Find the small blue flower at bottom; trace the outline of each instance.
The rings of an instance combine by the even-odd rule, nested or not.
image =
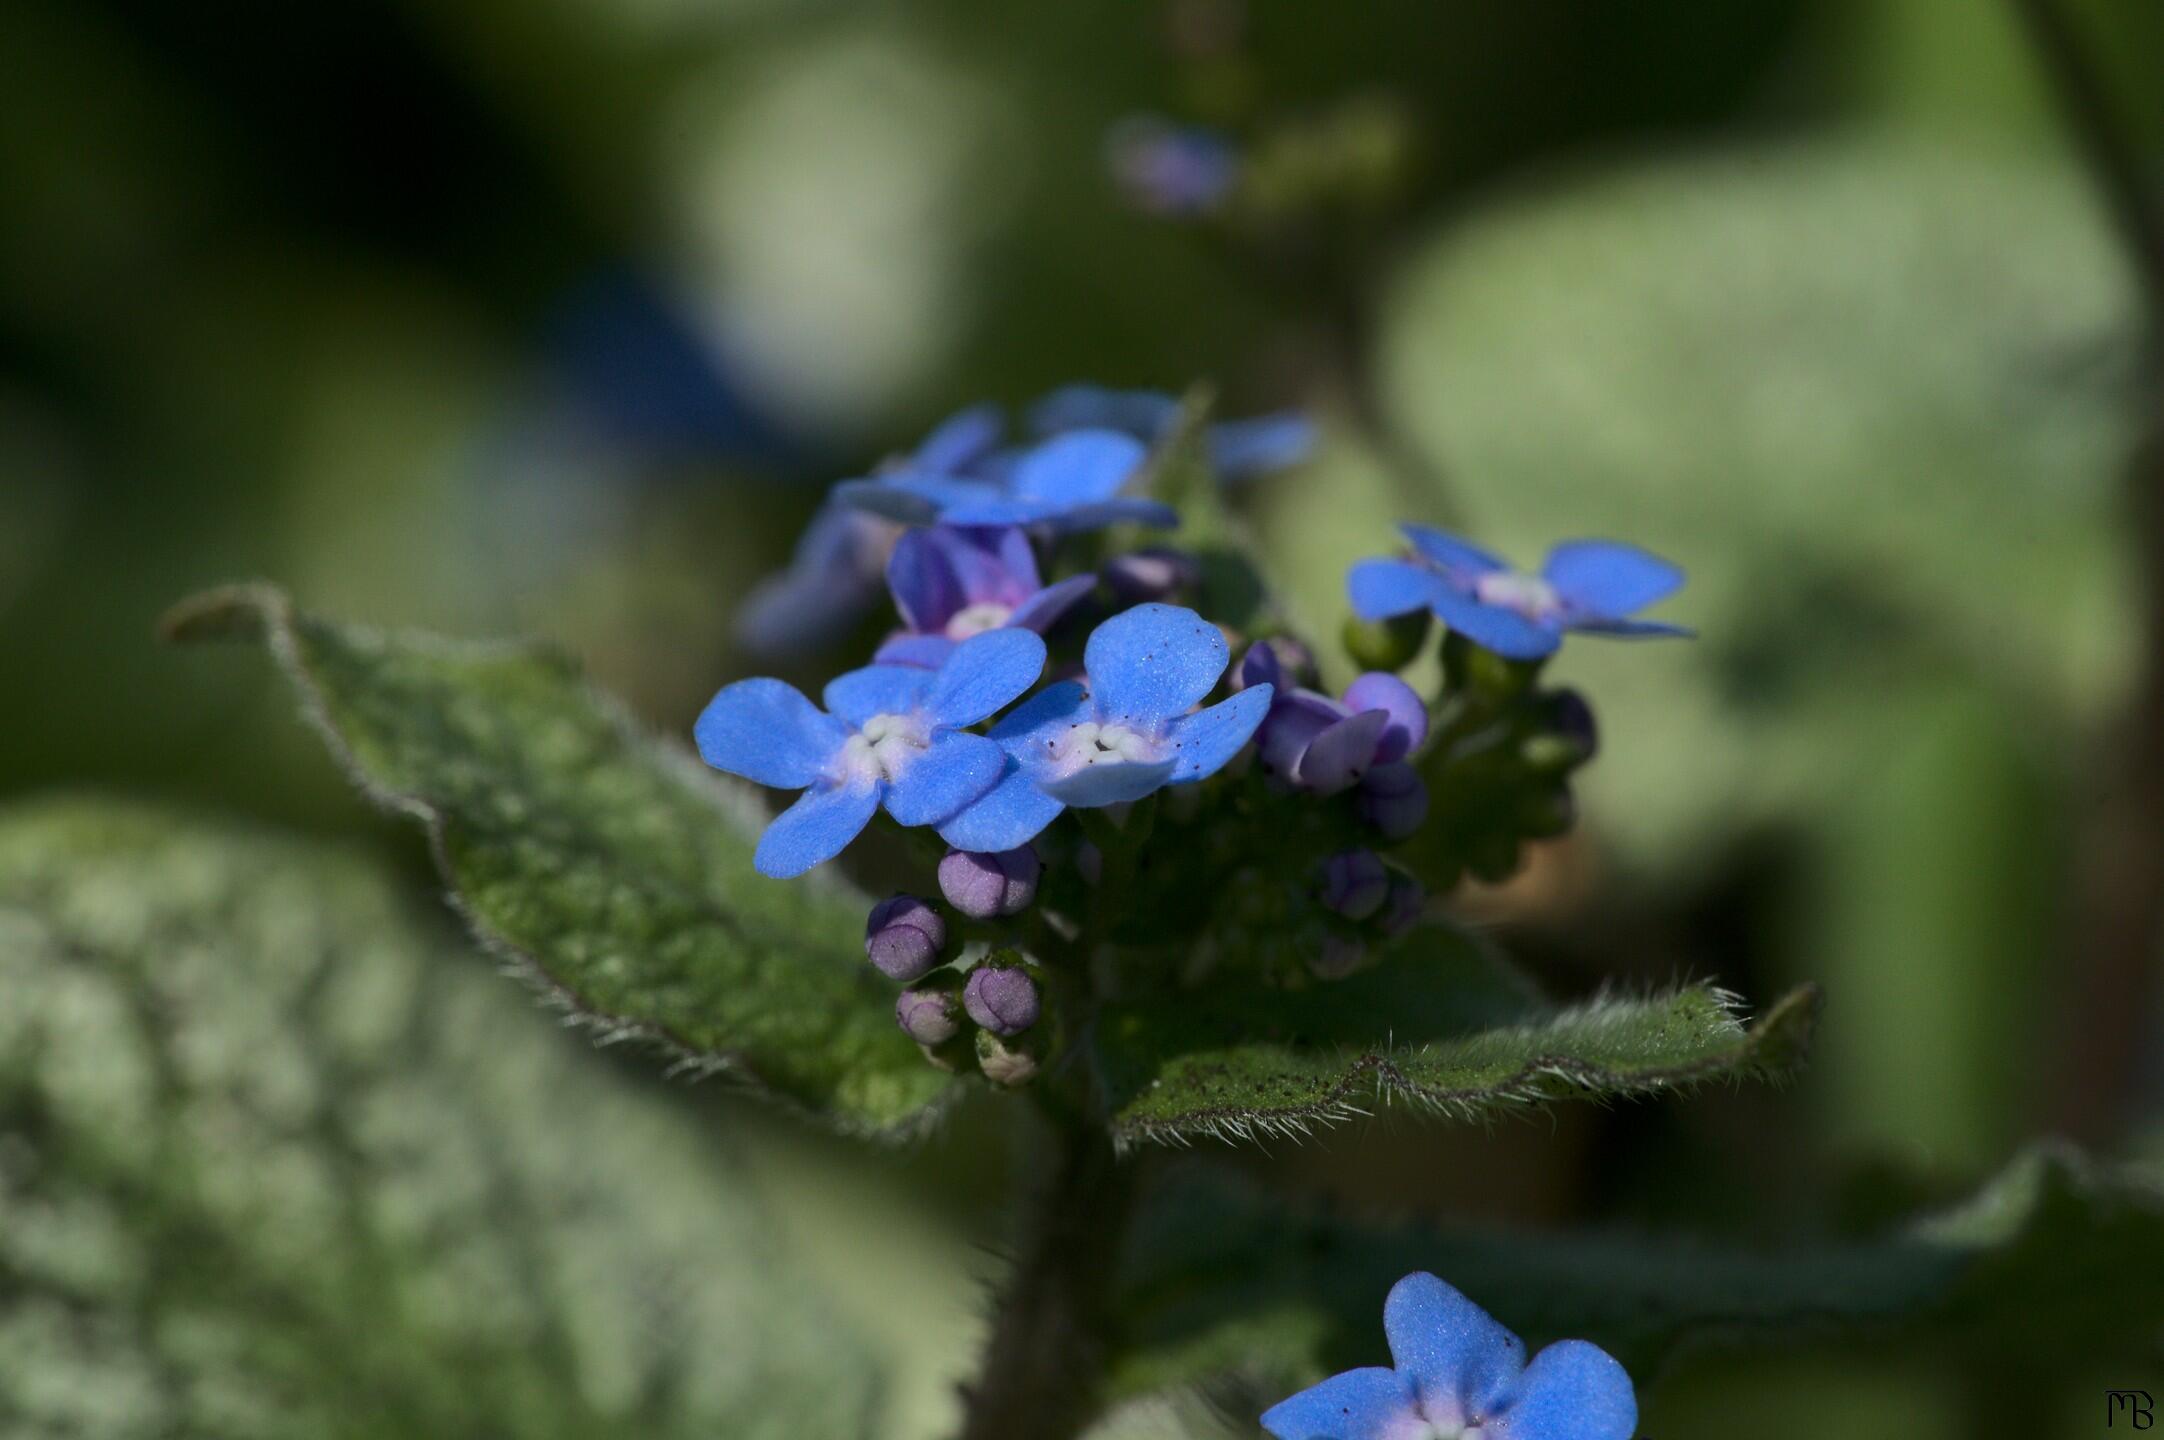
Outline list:
[[[1617,1360],[1585,1340],[1565,1340],[1549,1345],[1527,1362],[1523,1341],[1458,1291],[1432,1274],[1416,1272],[1399,1281],[1386,1300],[1384,1324],[1396,1368],[1360,1368],[1333,1377],[1271,1408],[1261,1418],[1262,1427],[1280,1440],[1631,1440],[1638,1420],[1632,1381]]]
[[[772,878],[793,878],[840,853],[862,830],[881,805],[903,826],[935,825],[947,820],[998,784],[1006,759],[998,743],[963,728],[990,717],[1022,694],[1040,676],[1047,656],[1043,640],[1028,630],[1002,628],[962,641],[938,669],[876,664],[838,676],[822,693],[828,711],[821,711],[794,687],[770,677],[738,681],[718,693],[695,723],[699,754],[712,766],[773,788],[805,790],[804,795],[766,828],[754,855],[755,868]]]
[[[1261,683],[1204,710],[1193,709],[1215,688],[1227,665],[1230,650],[1222,632],[1191,609],[1154,602],[1133,607],[1099,625],[1085,644],[1086,682],[1055,683],[1024,702],[989,731],[1007,757],[997,785],[938,828],[943,840],[963,851],[1005,851],[1027,844],[1065,809],[1099,807],[1138,800],[1164,786],[1198,781],[1216,772],[1246,745],[1268,711],[1274,689]]]
[[[1538,576],[1516,572],[1504,560],[1459,538],[1425,526],[1405,524],[1400,527],[1414,548],[1412,558],[1362,560],[1347,575],[1352,607],[1362,619],[1376,621],[1425,609],[1471,642],[1509,659],[1538,659],[1556,651],[1566,630],[1618,636],[1688,636],[1693,632],[1674,625],[1626,618],[1681,588],[1685,577],[1679,568],[1635,546],[1603,540],[1566,541],[1553,546]]]

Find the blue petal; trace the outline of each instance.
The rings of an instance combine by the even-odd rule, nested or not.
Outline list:
[[[1042,673],[1046,657],[1046,645],[1036,633],[1017,627],[983,632],[961,643],[940,670],[925,699],[926,710],[937,723],[958,728],[974,724],[1004,708],[1027,690]]]
[[[965,568],[961,571],[967,592],[973,600],[1005,599],[1002,590],[1026,595],[1040,589],[1043,585],[1027,532],[1016,527],[991,532],[977,532],[969,536],[974,551],[985,557],[981,568]]]
[[[808,790],[787,810],[770,823],[759,842],[754,855],[755,869],[773,878],[794,878],[840,853],[861,832],[878,806],[882,787],[875,782],[849,785],[821,785]]]
[[[866,579],[878,571],[878,554],[889,528],[880,519],[830,499],[812,518],[795,547],[788,568],[759,582],[738,613],[737,630],[749,650],[764,654],[779,654],[822,645],[848,627],[874,597]]]
[[[1076,808],[1092,808],[1138,800],[1156,791],[1172,780],[1177,765],[1174,760],[1136,762],[1103,762],[1085,765],[1066,776],[1040,779],[1037,785],[1048,795],[1068,806]]]
[[[965,471],[992,451],[998,443],[1005,425],[999,408],[988,402],[959,411],[940,423],[918,446],[913,457],[916,467],[928,471],[951,474]]]
[[[929,670],[939,669],[952,654],[957,643],[943,634],[919,634],[897,633],[881,643],[873,656],[874,664],[884,666],[907,666]]]
[[[1109,430],[1091,429],[1065,432],[1042,443],[1019,459],[1009,483],[1010,492],[1018,499],[1052,502],[1063,509],[1107,500],[1115,496],[1141,466],[1148,453],[1142,443],[1128,435]]]
[[[997,852],[1014,849],[1032,840],[1066,808],[1062,802],[1043,793],[1026,773],[1010,758],[999,782],[987,793],[937,829],[942,839],[957,849],[979,852]]]
[[[946,511],[971,504],[998,493],[992,486],[971,481],[948,479],[917,472],[906,472],[878,478],[846,481],[834,487],[832,494],[839,502],[910,526],[933,523]]]
[[[1553,653],[1561,644],[1560,629],[1538,624],[1513,610],[1484,603],[1444,586],[1431,599],[1432,610],[1448,627],[1479,646],[1510,659],[1536,659]]]
[[[1173,784],[1203,779],[1223,767],[1247,744],[1268,714],[1275,691],[1272,685],[1265,683],[1252,686],[1232,697],[1199,712],[1174,720],[1167,730],[1167,739],[1175,746]]]
[[[1387,559],[1370,559],[1355,564],[1348,573],[1347,584],[1352,607],[1363,620],[1376,621],[1433,607],[1437,593],[1449,590],[1449,582],[1427,568],[1406,561]]]
[[[1630,1440],[1637,1426],[1638,1412],[1631,1380],[1621,1365],[1597,1346],[1582,1340],[1563,1340],[1541,1350],[1525,1370],[1516,1394],[1500,1415],[1492,1416],[1482,1432],[1502,1440]]]
[[[1098,626],[1085,644],[1085,668],[1099,715],[1149,726],[1187,711],[1210,694],[1227,665],[1230,651],[1222,632],[1191,609],[1158,603],[1135,606]]]
[[[934,674],[912,666],[880,664],[853,670],[835,678],[824,688],[823,699],[827,709],[856,729],[873,717],[885,714],[906,714],[918,708],[934,682]]]
[[[1180,402],[1165,393],[1142,390],[1117,390],[1095,385],[1076,384],[1058,388],[1034,404],[1028,412],[1028,424],[1035,433],[1047,436],[1091,427],[1120,431],[1146,441],[1154,441],[1177,414]]]
[[[1510,568],[1507,562],[1495,555],[1462,539],[1431,527],[1401,522],[1400,529],[1419,555],[1456,578],[1469,581],[1485,573]]]
[[[968,602],[952,551],[959,542],[955,533],[938,527],[910,530],[898,539],[887,563],[886,579],[897,610],[910,630],[920,632],[937,632]]]
[[[758,678],[732,683],[717,694],[695,722],[694,735],[699,752],[709,765],[771,787],[793,789],[807,787],[820,778],[847,738],[847,730],[831,716],[824,714],[794,687],[776,679]]]
[[[1009,625],[1024,628],[1043,635],[1075,605],[1091,593],[1096,584],[1096,576],[1086,574],[1070,577],[1038,591],[1014,610],[1007,621]]]
[[[1417,1272],[1400,1279],[1386,1300],[1384,1325],[1397,1370],[1417,1386],[1421,1404],[1429,1419],[1444,1426],[1491,1413],[1507,1400],[1524,1364],[1524,1343],[1459,1291],[1432,1274]]]
[[[945,821],[982,796],[998,782],[1008,759],[998,744],[982,736],[956,731],[935,732],[928,748],[887,784],[884,802],[889,814],[903,826],[921,826]]]
[[[1283,412],[1216,424],[1208,428],[1206,440],[1210,462],[1220,481],[1236,482],[1267,472],[1300,464],[1312,454],[1316,439],[1316,427],[1303,413]]]
[[[1549,553],[1542,575],[1570,607],[1603,618],[1619,618],[1663,599],[1681,587],[1685,577],[1680,568],[1637,547],[1619,542],[1587,540],[1558,543]]]
[[[1010,497],[993,493],[959,498],[941,513],[940,520],[949,525],[982,528],[1031,526],[1048,523],[1064,514],[1064,508],[1055,502]]]
[[[1066,508],[1047,518],[1058,530],[1073,532],[1099,529],[1118,524],[1130,524],[1163,529],[1176,528],[1179,523],[1178,511],[1166,503],[1138,497],[1117,497],[1112,499]]]
[[[1087,688],[1075,680],[1053,683],[1026,700],[992,726],[988,734],[1028,770],[1040,769],[1050,744],[1056,743],[1059,733],[1088,717],[1091,707]]]
[[[1371,1366],[1339,1374],[1272,1407],[1261,1416],[1260,1425],[1278,1440],[1400,1440],[1403,1436],[1429,1433],[1417,1413],[1411,1384],[1391,1369]]]

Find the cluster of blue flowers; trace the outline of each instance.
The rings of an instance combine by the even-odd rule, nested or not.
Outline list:
[[[1632,636],[1681,632],[1630,616],[1681,583],[1676,569],[1633,547],[1594,541],[1558,545],[1537,577],[1438,531],[1407,525],[1408,552],[1352,567],[1350,650],[1370,668],[1333,695],[1321,689],[1309,646],[1272,626],[1244,635],[1205,610],[1199,558],[1145,537],[1176,528],[1181,517],[1156,486],[1169,445],[1186,443],[1222,484],[1298,461],[1312,444],[1306,421],[1277,415],[1189,430],[1170,396],[1073,386],[1031,407],[1022,443],[1009,443],[998,411],[966,410],[877,474],[842,483],[812,528],[886,526],[884,548],[809,539],[777,594],[848,593],[866,556],[879,552],[898,623],[864,665],[829,682],[818,704],[779,679],[748,679],[722,689],[696,723],[699,753],[717,768],[799,796],[764,832],[754,862],[766,876],[793,878],[838,855],[882,813],[905,832],[936,838],[938,899],[897,894],[867,917],[866,956],[903,987],[895,1017],[934,1062],[1021,1084],[1050,1046],[1060,969],[1181,949],[1183,962],[1139,983],[1190,983],[1209,968],[1249,968],[1262,983],[1303,984],[1349,974],[1422,915],[1429,888],[1509,870],[1522,840],[1556,832],[1570,820],[1567,774],[1594,750],[1590,712],[1571,691],[1538,691],[1531,677],[1566,629]],[[1420,650],[1433,615],[1445,624],[1445,692],[1431,701],[1396,673]],[[1446,784],[1453,804],[1431,816],[1435,784]]]

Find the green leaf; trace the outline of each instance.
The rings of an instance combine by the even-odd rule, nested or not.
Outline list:
[[[0,1227],[0,1430],[12,1435],[374,1437],[789,1437],[881,1434],[878,1374],[868,1347],[781,1253],[782,1231],[751,1189],[734,1145],[665,1089],[641,1085],[551,1026],[356,856],[308,842],[105,803],[62,800],[0,813]]]
[[[1449,1280],[1537,1346],[1562,1337],[1585,1337],[1612,1351],[1642,1384],[1697,1346],[1796,1348],[1849,1339],[1899,1342],[1973,1366],[1991,1362],[2049,1374],[2123,1357],[2153,1364],[2164,1314],[2164,1175],[2155,1167],[2102,1167],[2061,1146],[2028,1151],[1969,1201],[1872,1240],[1767,1251],[1616,1234],[1543,1235],[1495,1228],[1369,1228],[1276,1210],[1252,1193],[1189,1177],[1166,1186],[1144,1216],[1123,1285],[1129,1344],[1115,1371],[1116,1389],[1131,1396],[1210,1381],[1259,1406],[1336,1371],[1383,1360],[1382,1302],[1401,1275],[1425,1269]]]
[[[169,616],[167,632],[179,640],[233,635],[263,638],[334,754],[370,799],[420,820],[456,905],[482,940],[608,1037],[655,1040],[688,1066],[723,1072],[857,1132],[895,1131],[928,1123],[952,1079],[931,1067],[891,1022],[891,993],[862,961],[861,926],[870,902],[833,883],[769,881],[750,862],[762,813],[748,788],[725,783],[675,748],[642,736],[559,655],[536,645],[460,644],[424,635],[391,635],[308,617],[274,588],[242,587],[201,595]]]
[[[1642,1095],[1713,1079],[1782,1075],[1801,1061],[1817,1013],[1817,991],[1807,988],[1789,994],[1749,1029],[1740,1022],[1731,996],[1702,985],[1644,998],[1609,997],[1559,1010],[1500,978],[1496,962],[1468,940],[1438,926],[1367,973],[1297,991],[1261,991],[1241,985],[1113,1009],[1099,1023],[1095,1056],[1116,1139],[1127,1143],[1208,1135],[1228,1139],[1298,1132],[1364,1114],[1366,1103],[1396,1101],[1462,1120],[1556,1099]]]

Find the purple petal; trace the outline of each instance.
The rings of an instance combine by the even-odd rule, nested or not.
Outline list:
[[[1276,692],[1275,702],[1258,733],[1257,742],[1264,773],[1289,780],[1296,774],[1302,756],[1319,733],[1347,717],[1346,710],[1328,697],[1309,690],[1280,690]]]
[[[1377,763],[1379,747],[1390,718],[1381,710],[1367,710],[1335,722],[1315,736],[1298,759],[1291,776],[1300,786],[1323,796],[1337,794],[1354,785]]]
[[[1018,499],[1052,502],[1063,510],[1112,499],[1141,466],[1148,452],[1140,441],[1112,430],[1089,429],[1064,432],[1035,447],[1018,462],[1010,481],[1010,492]]]
[[[975,724],[1010,704],[1030,687],[1042,673],[1047,651],[1042,638],[1026,629],[1008,628],[981,633],[961,643],[937,673],[923,704],[936,723],[959,728]]]
[[[1068,806],[1076,808],[1092,808],[1138,800],[1156,791],[1172,780],[1176,769],[1175,760],[1158,761],[1106,762],[1087,764],[1067,775],[1039,779],[1039,786],[1046,794]]]
[[[935,732],[927,749],[908,763],[886,787],[884,803],[890,815],[904,827],[936,824],[951,818],[991,789],[998,781],[1008,760],[998,744],[982,736],[952,730]]]
[[[1371,559],[1354,564],[1347,576],[1348,593],[1354,610],[1363,620],[1375,621],[1434,607],[1436,595],[1450,591],[1450,582],[1425,567],[1401,560]]]
[[[1586,540],[1559,543],[1551,550],[1543,567],[1543,576],[1569,606],[1588,615],[1609,619],[1619,618],[1669,596],[1682,586],[1685,576],[1680,568],[1635,546],[1612,541]]]
[[[1446,587],[1441,588],[1431,602],[1435,614],[1451,629],[1483,648],[1509,659],[1536,659],[1553,653],[1561,644],[1560,629],[1539,624],[1510,609],[1486,604]]]
[[[1096,582],[1093,575],[1078,575],[1058,582],[1037,592],[1021,603],[1010,616],[1007,624],[1043,634],[1079,602],[1094,590]]]
[[[1190,710],[1211,692],[1226,667],[1230,650],[1222,633],[1193,610],[1159,603],[1139,605],[1106,621],[1091,634],[1085,646],[1085,667],[1099,714],[1149,726]]]
[[[1428,727],[1428,711],[1415,690],[1395,674],[1377,671],[1362,674],[1343,693],[1343,702],[1350,711],[1382,711],[1389,717],[1377,751],[1376,760],[1388,762],[1398,761],[1425,741]]]
[[[939,828],[941,838],[960,851],[999,852],[1018,848],[1034,838],[1066,808],[1062,802],[1043,793],[1026,772],[1017,767],[1011,758],[995,786]]]
[[[730,684],[716,695],[695,722],[694,737],[702,758],[713,767],[775,788],[796,789],[811,785],[821,777],[848,737],[844,725],[821,711],[792,686],[772,678],[754,678]]]
[[[1017,528],[979,534],[976,538],[981,548],[991,556],[1007,589],[999,594],[989,590],[975,598],[1006,601],[1036,592],[1043,586],[1035,555],[1026,532]]]
[[[1460,538],[1430,527],[1404,522],[1399,528],[1420,556],[1462,582],[1468,583],[1482,574],[1509,568],[1507,561]]]
[[[875,665],[844,673],[828,683],[822,695],[827,709],[853,727],[860,728],[873,716],[906,714],[918,708],[933,685],[933,675],[915,667],[892,665]]]
[[[1417,1386],[1421,1405],[1431,1421],[1447,1426],[1490,1414],[1507,1399],[1525,1363],[1524,1343],[1459,1291],[1432,1274],[1417,1272],[1400,1279],[1386,1300],[1384,1325],[1397,1369]]]
[[[1165,735],[1174,748],[1172,783],[1196,781],[1215,773],[1233,758],[1254,735],[1270,709],[1275,689],[1267,684],[1251,687],[1224,701],[1196,713],[1173,720]]]
[[[910,630],[922,633],[938,633],[968,601],[953,553],[959,542],[958,536],[942,527],[910,530],[899,538],[887,562],[886,579],[897,610]]]
[[[1516,1394],[1499,1415],[1491,1417],[1482,1432],[1506,1440],[1631,1440],[1639,1418],[1632,1382],[1620,1364],[1596,1346],[1583,1340],[1564,1340],[1542,1349],[1525,1369]]]
[[[807,790],[793,805],[769,824],[754,853],[755,869],[768,876],[783,879],[796,877],[840,853],[863,829],[878,806],[882,787],[876,783],[860,783],[846,786],[822,785]]]
[[[1278,1440],[1405,1440],[1434,1433],[1419,1416],[1411,1383],[1389,1368],[1369,1367],[1341,1373],[1274,1406],[1260,1417],[1260,1425]]]

